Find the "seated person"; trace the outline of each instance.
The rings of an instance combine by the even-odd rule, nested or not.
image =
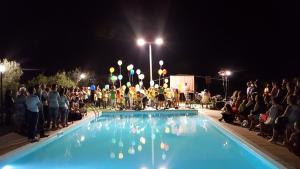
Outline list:
[[[253,109],[251,110],[249,116],[248,114],[248,119],[250,123],[249,130],[251,130],[255,128],[256,124],[258,124],[259,120],[260,113],[267,111],[265,110],[265,106],[264,101],[262,96],[258,95],[256,95],[255,100],[255,104]]]
[[[242,102],[241,106],[245,106],[244,107],[240,109],[240,107],[239,108],[240,110],[239,111],[237,116],[238,116],[240,122],[243,122],[244,120],[248,120],[248,115],[249,115],[251,110],[254,108],[255,102],[255,98],[256,94],[252,94],[250,98],[247,101],[246,99],[244,103]]]
[[[87,107],[86,109],[85,104],[83,100],[81,98],[79,101],[79,110],[80,114],[85,115],[87,115]]]
[[[284,141],[286,143],[290,136],[290,133],[291,129],[295,122],[300,120],[300,109],[299,105],[296,104],[296,97],[292,95],[291,95],[287,97],[287,102],[288,106],[287,106],[283,115],[278,117],[275,122],[275,124],[273,130],[273,135],[271,139],[268,141],[272,142],[276,142],[279,134],[285,134]]]
[[[68,121],[71,121],[78,120],[82,119],[82,114],[80,113],[79,104],[79,97],[76,97],[75,100],[71,101],[70,104],[70,112],[68,116]]]
[[[294,153],[298,156],[300,156],[300,121],[298,121],[294,123],[294,130],[295,130],[291,135],[288,141],[287,148],[288,146],[289,151],[293,152]]]
[[[267,131],[269,131],[273,126],[276,118],[280,115],[283,110],[282,106],[278,103],[280,103],[280,100],[277,98],[272,98],[272,105],[268,110],[266,113],[260,115],[260,133],[259,131],[258,135],[265,136]]]
[[[233,113],[232,108],[230,105],[231,104],[226,104],[224,108],[224,111],[221,113],[222,117],[218,120],[221,121],[223,120],[228,123],[232,123],[233,122],[235,118],[235,114]]]

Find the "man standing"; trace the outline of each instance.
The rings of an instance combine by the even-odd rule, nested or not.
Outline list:
[[[55,84],[53,84],[51,88],[51,91],[49,92],[48,99],[49,113],[51,118],[52,126],[52,130],[56,130],[58,127],[59,104],[60,96],[58,92],[57,91],[57,85]]]

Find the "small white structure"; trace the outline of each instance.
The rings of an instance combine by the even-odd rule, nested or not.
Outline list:
[[[193,93],[194,91],[195,82],[194,81],[194,75],[188,75],[181,74],[177,75],[171,75],[170,78],[170,88],[174,89],[178,89],[179,91],[179,93]]]

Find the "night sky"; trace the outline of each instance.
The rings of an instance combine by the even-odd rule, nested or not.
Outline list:
[[[162,58],[165,62],[165,66],[171,74],[184,73],[188,74],[216,76],[219,69],[223,67],[229,68],[235,71],[235,78],[255,77],[266,78],[278,78],[299,75],[299,27],[299,5],[292,1],[267,1],[257,0],[247,1],[239,0],[233,1],[227,0],[167,1],[126,0],[122,1],[71,1],[22,1],[0,1],[0,56],[19,61],[23,68],[35,68],[46,73],[64,69],[68,70],[79,67],[94,71],[100,74],[107,74],[110,66],[116,66],[117,59],[122,59],[125,64],[124,68],[131,63],[142,69],[146,76],[149,74],[148,47],[141,48],[137,47],[135,41],[141,34],[150,41],[157,36],[163,36],[166,45],[160,47],[154,46],[153,53],[154,75],[157,76],[158,62]],[[25,70],[25,77],[29,77],[33,72]]]

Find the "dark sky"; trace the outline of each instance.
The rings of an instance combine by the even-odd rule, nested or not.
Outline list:
[[[64,69],[68,70],[77,67],[81,67],[95,71],[100,74],[107,74],[109,66],[116,66],[117,59],[122,59],[125,65],[132,63],[148,75],[148,52],[146,46],[143,50],[135,45],[135,38],[141,35],[151,40],[159,35],[164,37],[165,45],[160,47],[153,46],[153,59],[155,74],[158,67],[158,60],[163,59],[166,67],[171,74],[182,73],[187,73],[199,75],[217,75],[218,70],[223,67],[232,68],[237,74],[254,75],[260,77],[278,77],[299,75],[299,30],[299,5],[293,1],[265,0],[254,0],[250,1],[238,0],[233,1],[229,0],[163,1],[130,0],[118,1],[107,0],[95,2],[91,1],[12,1],[0,1],[0,56],[16,60],[21,63],[23,68],[38,68],[46,72],[52,72]],[[27,75],[33,73],[25,71]]]

